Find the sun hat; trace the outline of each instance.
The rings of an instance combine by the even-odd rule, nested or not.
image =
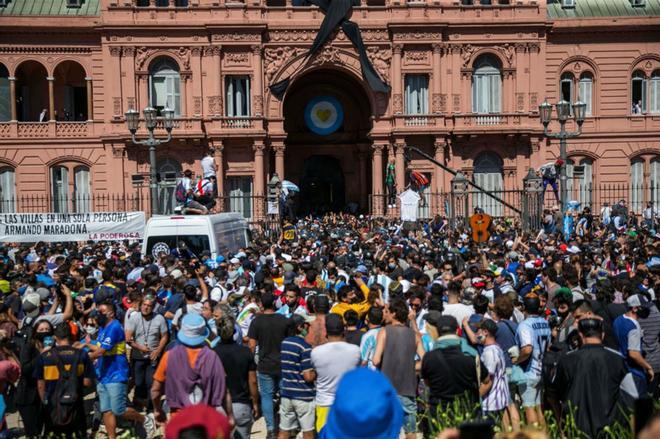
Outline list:
[[[202,427],[205,431],[205,438],[214,439],[219,437],[224,438],[230,438],[230,426],[227,417],[210,406],[202,404],[188,406],[177,412],[165,426],[165,439],[178,439],[183,431],[195,427]]]
[[[181,321],[181,328],[177,334],[177,339],[183,344],[190,347],[196,347],[202,345],[209,334],[209,329],[203,317],[199,314],[191,313],[184,316]]]
[[[365,368],[357,368],[345,374],[340,381],[336,391],[335,400],[329,411],[327,421],[319,435],[319,439],[395,439],[399,437],[399,433],[403,424],[403,408],[395,390],[388,380],[382,373]]]

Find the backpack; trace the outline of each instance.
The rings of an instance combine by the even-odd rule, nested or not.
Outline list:
[[[76,419],[77,413],[81,399],[81,395],[77,373],[79,362],[79,353],[76,349],[76,355],[71,365],[69,371],[65,370],[64,364],[56,349],[54,349],[53,354],[56,361],[59,374],[59,378],[55,384],[55,388],[49,399],[51,421],[57,426],[65,426],[69,425]]]
[[[204,196],[212,193],[212,186],[209,181],[205,179],[202,179],[197,182],[196,189],[196,193],[198,197],[202,197]]]
[[[555,179],[556,177],[556,170],[554,165],[550,166],[546,166],[542,168],[542,174],[543,178],[548,179]]]
[[[544,354],[542,361],[541,379],[546,390],[550,391],[554,390],[553,383],[555,379],[557,368],[560,358],[564,356],[568,351],[568,344],[561,342],[556,342],[551,344]]]
[[[177,202],[182,203],[186,201],[187,199],[187,192],[184,185],[182,180],[180,180],[177,184],[175,190],[175,198]]]

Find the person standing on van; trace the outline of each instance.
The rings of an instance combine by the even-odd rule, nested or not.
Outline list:
[[[216,205],[215,196],[214,182],[209,178],[203,178],[198,180],[194,188],[194,196],[196,201],[210,211]]]

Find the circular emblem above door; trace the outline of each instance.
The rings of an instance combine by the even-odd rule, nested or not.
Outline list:
[[[342,106],[338,100],[331,96],[319,96],[310,100],[306,106],[304,115],[306,124],[310,130],[316,134],[324,136],[331,134],[338,130],[342,124],[344,115]]]

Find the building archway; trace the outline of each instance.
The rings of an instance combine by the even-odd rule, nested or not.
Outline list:
[[[47,111],[41,121],[47,121],[53,118],[53,115],[47,114],[49,109],[48,75],[46,68],[38,62],[30,60],[20,64],[16,70],[17,117],[19,121],[40,121],[40,115],[43,109]]]
[[[290,88],[283,103],[284,117],[284,128],[287,134],[284,162],[284,178],[298,184],[301,190],[298,203],[299,213],[304,214],[315,212],[348,210],[365,212],[368,208],[368,196],[371,190],[371,165],[369,132],[372,127],[370,102],[363,86],[358,79],[343,71],[325,68],[320,68],[309,72],[297,79]]]
[[[60,63],[54,70],[54,97],[55,109],[57,112],[57,120],[72,121],[83,121],[88,120],[87,95],[86,73],[83,67],[78,63],[74,61],[67,60]]]

